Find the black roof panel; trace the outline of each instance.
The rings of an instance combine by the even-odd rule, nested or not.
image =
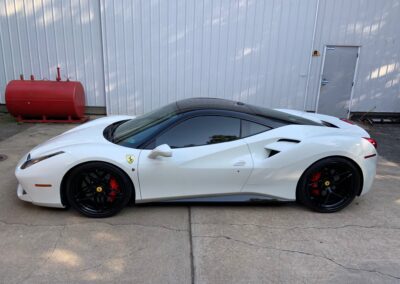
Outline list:
[[[277,120],[289,124],[316,125],[322,125],[318,123],[301,117],[272,109],[251,105],[240,102],[225,99],[215,98],[200,97],[198,98],[190,98],[181,100],[176,102],[176,106],[179,113],[197,110],[208,109],[212,109],[232,111],[250,114],[265,118]]]
[[[214,98],[198,97],[200,98],[191,98],[177,101],[177,107],[179,111],[183,112],[202,109],[216,109],[234,111],[249,113],[251,111],[246,104],[229,100]]]

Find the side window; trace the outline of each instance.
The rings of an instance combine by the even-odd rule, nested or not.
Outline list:
[[[240,119],[220,116],[199,116],[184,121],[163,133],[156,138],[154,147],[164,144],[168,144],[172,148],[177,148],[190,147],[227,142],[239,139],[240,135]]]
[[[261,133],[271,129],[271,128],[268,127],[257,123],[248,121],[246,120],[242,120],[242,137],[246,137]]]

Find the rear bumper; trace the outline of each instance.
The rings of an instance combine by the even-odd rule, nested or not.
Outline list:
[[[371,157],[366,158],[365,157],[361,167],[363,174],[363,187],[360,195],[362,195],[370,191],[373,185],[374,179],[375,179],[377,164],[378,156],[376,155]]]

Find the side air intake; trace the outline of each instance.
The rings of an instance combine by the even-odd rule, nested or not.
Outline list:
[[[279,153],[279,151],[275,150],[271,150],[268,157],[271,157]]]
[[[280,138],[275,142],[265,145],[264,147],[268,152],[268,158],[269,158],[283,151],[289,150],[290,149],[296,146],[296,144],[300,143],[301,142],[300,140],[285,138]]]
[[[300,143],[300,142],[299,140],[291,139],[283,138],[281,139],[280,139],[276,142],[285,142],[296,143]]]

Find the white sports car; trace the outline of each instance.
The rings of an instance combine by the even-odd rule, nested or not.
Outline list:
[[[108,217],[118,212],[129,203],[139,203],[155,201],[228,201],[295,200],[318,212],[335,212],[349,205],[354,198],[370,190],[375,176],[377,159],[376,142],[360,127],[334,117],[291,110],[274,110],[232,101],[207,98],[197,98],[178,101],[139,117],[123,116],[104,117],[84,124],[66,132],[36,147],[23,157],[16,168],[16,176],[19,182],[17,193],[19,198],[37,205],[56,207],[72,207],[88,217]]]

